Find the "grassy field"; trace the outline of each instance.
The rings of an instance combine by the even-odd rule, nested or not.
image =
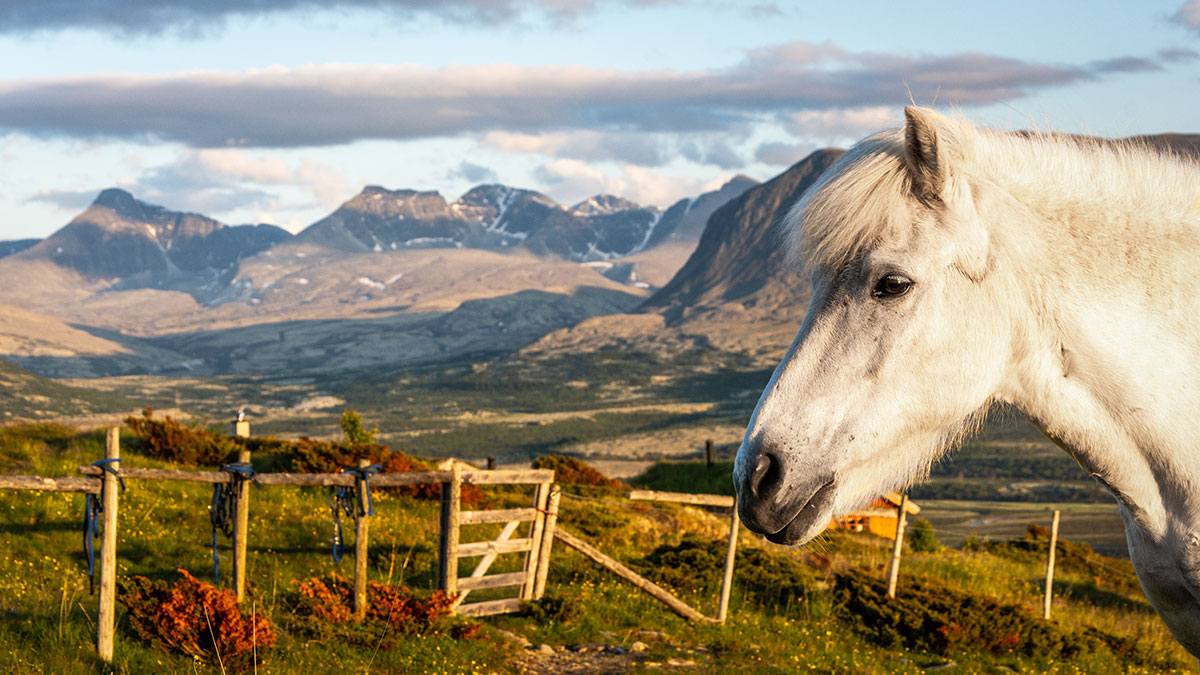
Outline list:
[[[546,600],[517,615],[491,618],[470,638],[454,620],[407,632],[324,623],[299,600],[297,581],[352,574],[352,557],[335,564],[329,554],[331,527],[326,491],[272,487],[252,491],[248,608],[276,625],[279,643],[263,653],[257,672],[481,673],[626,671],[911,673],[955,661],[955,672],[1120,673],[1185,672],[1194,665],[1144,602],[1128,562],[1097,556],[1076,545],[1062,551],[1053,621],[1037,620],[1045,544],[997,528],[969,550],[906,553],[898,601],[889,604],[878,599],[888,552],[885,540],[835,533],[800,551],[784,549],[742,533],[730,620],[723,626],[691,625],[569,549],[555,547]],[[89,595],[80,538],[82,499],[79,495],[3,492],[0,503],[0,658],[10,672],[53,673],[101,672],[91,649],[96,600]],[[673,590],[702,611],[714,612],[727,516],[689,507],[628,502],[616,492],[566,485],[559,519],[563,527]],[[209,490],[196,484],[132,482],[122,498],[118,561],[118,577],[176,580],[182,568],[201,580],[211,580]],[[368,571],[373,581],[409,586],[420,598],[431,594],[436,570],[436,503],[377,492]],[[39,425],[0,427],[0,471],[66,476],[103,455],[101,433]],[[115,672],[214,673],[233,667],[209,654],[195,656],[157,648],[137,635],[127,608],[118,612]],[[988,506],[929,502],[925,511],[945,541]],[[637,640],[647,644],[647,651],[597,656],[561,649],[594,642],[629,650]],[[520,505],[529,495],[516,490],[485,492],[483,505],[496,508]],[[515,644],[512,635],[554,649],[554,655],[538,655]],[[127,451],[127,466],[172,466]],[[1006,521],[1047,514],[1040,504],[1031,511],[1012,510]],[[229,550],[221,537],[222,572],[228,577]],[[501,572],[519,564],[502,558]],[[651,476],[653,487],[668,487]]]

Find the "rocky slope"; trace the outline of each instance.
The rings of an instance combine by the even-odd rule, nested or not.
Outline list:
[[[170,280],[186,277],[217,278],[229,272],[240,259],[250,256],[291,237],[285,230],[269,225],[228,226],[202,215],[177,212],[140,201],[122,189],[103,190],[90,207],[58,231],[30,248],[8,257],[15,260],[44,260],[94,279],[121,280],[127,287],[162,286]]]

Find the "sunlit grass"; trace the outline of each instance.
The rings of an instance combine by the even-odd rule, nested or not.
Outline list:
[[[849,567],[881,575],[891,554],[885,541],[863,535],[833,534],[811,549],[793,553],[742,532],[741,550],[805,560],[822,568],[807,575],[800,596],[766,598],[749,592],[746,567],[735,580],[730,619],[725,626],[692,625],[560,543],[555,544],[548,589],[560,609],[537,618],[503,615],[484,622],[550,645],[598,642],[628,646],[646,631],[661,632],[665,638],[649,639],[645,662],[689,661],[719,672],[912,673],[954,659],[961,673],[994,673],[1001,666],[1028,673],[1151,673],[1150,668],[1103,650],[1063,663],[1047,657],[970,651],[945,655],[882,646],[840,607],[824,575]],[[279,642],[258,672],[512,672],[519,649],[486,630],[483,639],[456,640],[445,634],[403,637],[399,649],[378,652],[289,633],[289,596],[297,579],[353,574],[353,554],[334,564],[329,553],[332,529],[326,490],[277,487],[251,490],[247,604],[282,628]],[[94,650],[96,599],[89,594],[82,545],[82,495],[9,491],[0,495],[0,660],[18,672],[72,673],[98,671]],[[206,484],[131,480],[121,497],[118,574],[173,579],[180,568],[205,581],[213,578],[207,508],[212,488]],[[679,544],[688,533],[721,548],[729,517],[693,507],[639,503],[568,485],[559,511],[562,525],[619,560],[635,565],[658,546]],[[1091,578],[1064,565],[1056,577],[1053,623],[1069,632],[1091,628],[1127,638],[1177,664],[1193,663],[1138,594],[1114,591],[1108,580]],[[369,557],[369,578],[427,592],[434,587],[437,564],[437,504],[376,491]],[[947,550],[904,554],[899,585],[918,578],[1040,612],[1044,562],[1036,558]],[[0,471],[69,476],[104,454],[100,432],[80,434],[56,426],[0,428]],[[158,650],[136,637],[119,609],[115,665],[118,672],[219,672],[221,666]],[[718,584],[679,590],[683,600],[706,613],[715,613]],[[529,502],[527,488],[488,491],[486,506],[505,509]],[[469,528],[463,540],[494,538],[499,524]],[[228,540],[219,538],[223,585],[232,573]],[[519,556],[500,557],[493,572],[520,570]],[[171,467],[129,452],[128,465]],[[1131,575],[1127,562],[1112,561],[1112,575]],[[352,546],[353,521],[345,522],[347,545]],[[477,559],[468,559],[459,570],[468,575]]]

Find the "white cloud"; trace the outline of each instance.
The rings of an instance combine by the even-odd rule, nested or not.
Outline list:
[[[1200,0],[1187,0],[1170,19],[1178,24],[1194,30],[1200,30]]]
[[[790,166],[807,156],[817,149],[816,145],[802,143],[798,144],[779,142],[768,142],[760,145],[755,151],[755,159],[762,163],[774,166]]]
[[[785,115],[785,128],[796,137],[813,139],[820,143],[834,144],[850,140],[856,140],[886,128],[899,126],[902,118],[901,108],[886,106],[872,106],[856,108],[799,111]]]
[[[618,166],[615,174],[600,169],[593,165],[573,159],[561,159],[542,164],[535,172],[535,177],[545,185],[544,193],[560,203],[567,204],[577,203],[597,194],[615,194],[644,205],[656,205],[664,208],[685,197],[693,197],[701,193],[717,189],[731,178],[733,174],[723,172],[707,180],[691,177],[666,175],[645,167],[627,164]]]
[[[140,199],[176,210],[197,212],[229,222],[229,217],[253,218],[257,222],[265,222],[272,212],[318,208],[328,211],[336,207],[348,197],[347,180],[335,168],[306,157],[290,160],[276,156],[254,155],[239,149],[184,150],[172,161],[147,167],[135,175],[121,177],[116,183]],[[53,204],[65,210],[76,211],[91,203],[99,188],[43,190],[28,200]]]
[[[178,141],[194,147],[292,147],[336,145],[367,139],[412,139],[504,132],[515,138],[583,131],[606,132],[605,140],[624,139],[631,146],[612,154],[644,153],[643,164],[657,160],[655,145],[635,135],[670,132],[723,133],[760,122],[765,116],[845,110],[862,116],[910,97],[953,105],[992,104],[1025,96],[1033,92],[1156,65],[1153,58],[1122,57],[1097,64],[1057,65],[971,52],[944,55],[850,52],[834,44],[797,42],[749,51],[744,61],[729,67],[696,71],[653,70],[625,71],[578,66],[460,65],[437,68],[415,65],[358,65],[336,64],[265,68],[231,73],[200,71],[148,75],[106,74],[0,80],[0,127],[34,134]],[[588,150],[586,134],[547,140],[576,147],[576,155]]]

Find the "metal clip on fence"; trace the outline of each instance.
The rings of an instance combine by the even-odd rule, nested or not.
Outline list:
[[[88,493],[85,497],[84,530],[84,547],[88,563],[87,572],[89,580],[89,593],[94,593],[94,539],[100,536],[99,516],[103,511],[102,501],[99,494]],[[120,460],[114,458],[95,461],[92,465],[116,476],[123,493],[126,487],[118,469],[112,467],[111,464]]]
[[[228,537],[232,537],[232,533],[240,490],[240,485],[247,480],[252,481],[255,486],[262,489],[253,467],[249,463],[239,462],[222,465],[219,470],[230,474],[231,479],[228,484],[214,483],[213,496],[209,509],[210,521],[212,528],[211,542],[214,571],[214,584],[219,584],[219,562],[217,534],[219,529]]]

